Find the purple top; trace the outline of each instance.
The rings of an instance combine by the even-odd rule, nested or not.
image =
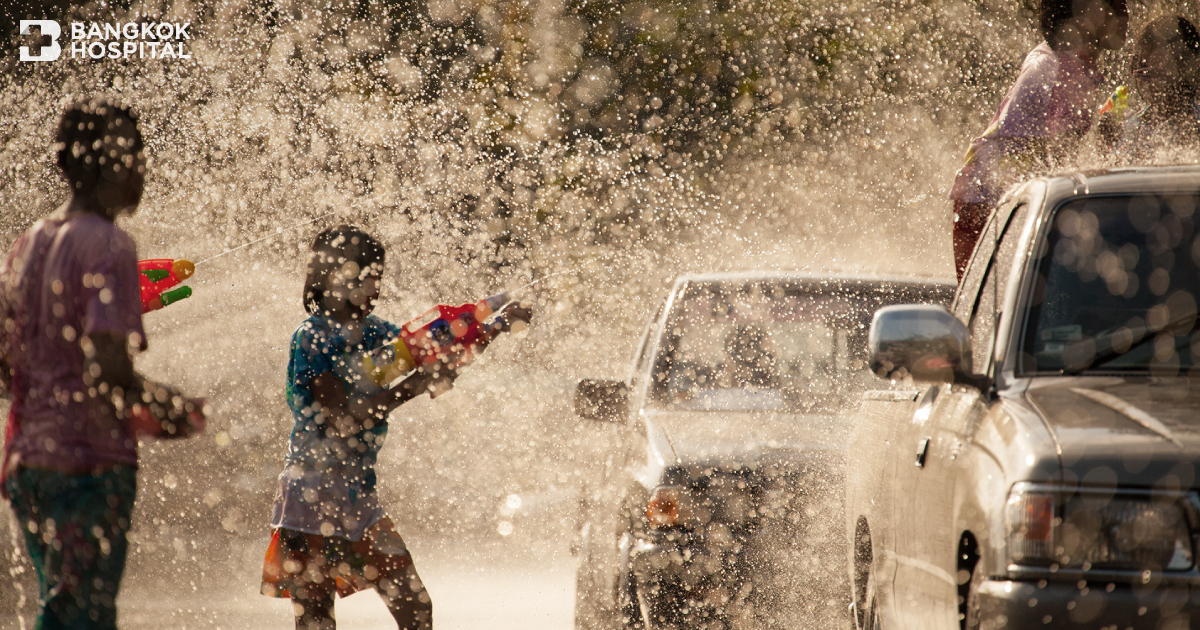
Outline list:
[[[1018,77],[1002,101],[987,130],[974,140],[954,183],[950,198],[961,202],[995,204],[1007,186],[1017,181],[1045,158],[1047,149],[1038,145],[1060,138],[1076,140],[1090,128],[1098,89],[1103,79],[1093,62],[1070,52],[1055,52],[1045,42],[1030,51],[1024,61]]]
[[[73,211],[70,204],[38,222],[16,241],[0,269],[0,314],[15,325],[8,328],[5,344],[9,347],[12,372],[12,420],[5,446],[5,460],[15,457],[25,466],[71,473],[87,473],[120,464],[137,465],[136,442],[108,399],[89,395],[83,380],[84,359],[79,337],[105,331],[128,339],[132,347],[146,347],[140,300],[136,249],[132,238],[110,221],[89,212]]]

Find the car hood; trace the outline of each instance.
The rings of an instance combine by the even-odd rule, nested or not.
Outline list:
[[[1145,377],[1051,377],[1032,381],[1025,395],[1044,420],[1061,452],[1064,481],[1098,485],[1171,486],[1188,489],[1197,481],[1192,461],[1200,461],[1200,388],[1188,387],[1187,378],[1169,382]]]
[[[731,464],[752,464],[770,461],[785,461],[800,458],[810,459],[820,453],[840,452],[844,448],[848,433],[845,424],[832,415],[771,413],[767,412],[664,412],[647,412],[647,425],[662,439],[650,441],[659,448],[669,448],[670,453],[661,453],[663,459],[686,465],[716,463],[725,466]]]

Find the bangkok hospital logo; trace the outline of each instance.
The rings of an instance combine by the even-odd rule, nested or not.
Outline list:
[[[35,54],[32,50],[33,46],[21,46],[19,50],[21,62],[39,62],[54,61],[60,58],[65,50],[72,59],[84,60],[121,59],[130,57],[156,59],[190,59],[191,55],[187,48],[187,42],[191,40],[190,23],[158,22],[92,23],[74,22],[69,24],[69,42],[60,42],[64,32],[60,24],[50,20],[20,20],[19,33],[23,36],[31,36],[35,28],[43,40],[49,38],[49,44],[43,43]]]

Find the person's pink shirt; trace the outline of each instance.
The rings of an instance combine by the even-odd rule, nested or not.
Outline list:
[[[1069,52],[1055,52],[1045,42],[1028,53],[1017,79],[1002,101],[987,130],[973,141],[963,166],[957,175],[949,198],[962,202],[995,204],[1007,187],[1030,173],[1032,169],[1046,161],[1045,144],[1060,138],[1079,138],[1090,128],[1099,88],[1103,80],[1093,61]]]

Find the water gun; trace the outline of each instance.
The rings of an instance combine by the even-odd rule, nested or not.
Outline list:
[[[485,340],[490,339],[498,325],[496,321],[488,322],[488,318],[510,301],[508,292],[502,292],[479,301],[458,306],[437,305],[401,327],[400,337],[364,358],[364,370],[378,385],[384,386],[415,368],[439,362],[453,369],[459,369],[471,363]],[[448,386],[431,391],[431,397],[436,397],[448,390]]]
[[[1123,85],[1116,88],[1099,110],[1098,115],[1102,116],[1110,112],[1116,116],[1120,116],[1128,107],[1128,88]]]
[[[196,266],[189,260],[151,259],[139,261],[138,266],[140,274],[140,295],[143,313],[153,311],[191,296],[193,291],[187,286],[170,289],[193,275]]]

